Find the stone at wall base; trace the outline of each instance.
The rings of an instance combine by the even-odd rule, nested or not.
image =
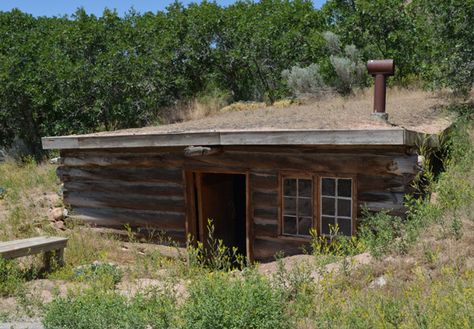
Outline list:
[[[388,113],[384,112],[373,112],[371,115],[371,117],[375,120],[377,120],[387,122],[388,120]]]

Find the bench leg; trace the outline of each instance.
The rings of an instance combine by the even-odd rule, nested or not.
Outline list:
[[[49,251],[45,252],[43,257],[44,263],[44,269],[47,273],[48,272],[51,270],[51,261],[53,254],[53,252],[52,251]]]
[[[55,258],[57,265],[61,267],[64,266],[64,249],[62,248],[57,250],[56,249]]]
[[[44,265],[45,271],[50,271],[52,266],[51,267],[52,263],[51,262],[54,255],[54,259],[57,266],[63,266],[64,264],[64,249],[61,248],[54,251],[48,251],[44,253]]]

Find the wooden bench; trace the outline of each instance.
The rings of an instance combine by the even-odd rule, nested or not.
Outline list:
[[[67,245],[68,238],[56,237],[36,237],[32,238],[24,239],[2,242],[0,242],[0,257],[7,259],[12,259],[36,254],[44,252],[44,257],[45,267],[47,270],[51,268],[51,260],[53,255],[58,265],[62,266],[64,263],[64,249]]]

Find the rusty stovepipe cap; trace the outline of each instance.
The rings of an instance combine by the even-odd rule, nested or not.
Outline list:
[[[380,74],[388,76],[394,74],[395,68],[394,60],[392,59],[386,59],[384,60],[368,60],[367,65],[368,73],[374,76]]]

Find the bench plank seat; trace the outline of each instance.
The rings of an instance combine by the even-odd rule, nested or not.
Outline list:
[[[2,242],[0,242],[0,257],[7,259],[11,259],[26,256],[37,254],[43,252],[49,254],[53,251],[57,251],[62,256],[63,251],[67,244],[68,239],[61,237],[36,237],[32,238],[25,239]]]

